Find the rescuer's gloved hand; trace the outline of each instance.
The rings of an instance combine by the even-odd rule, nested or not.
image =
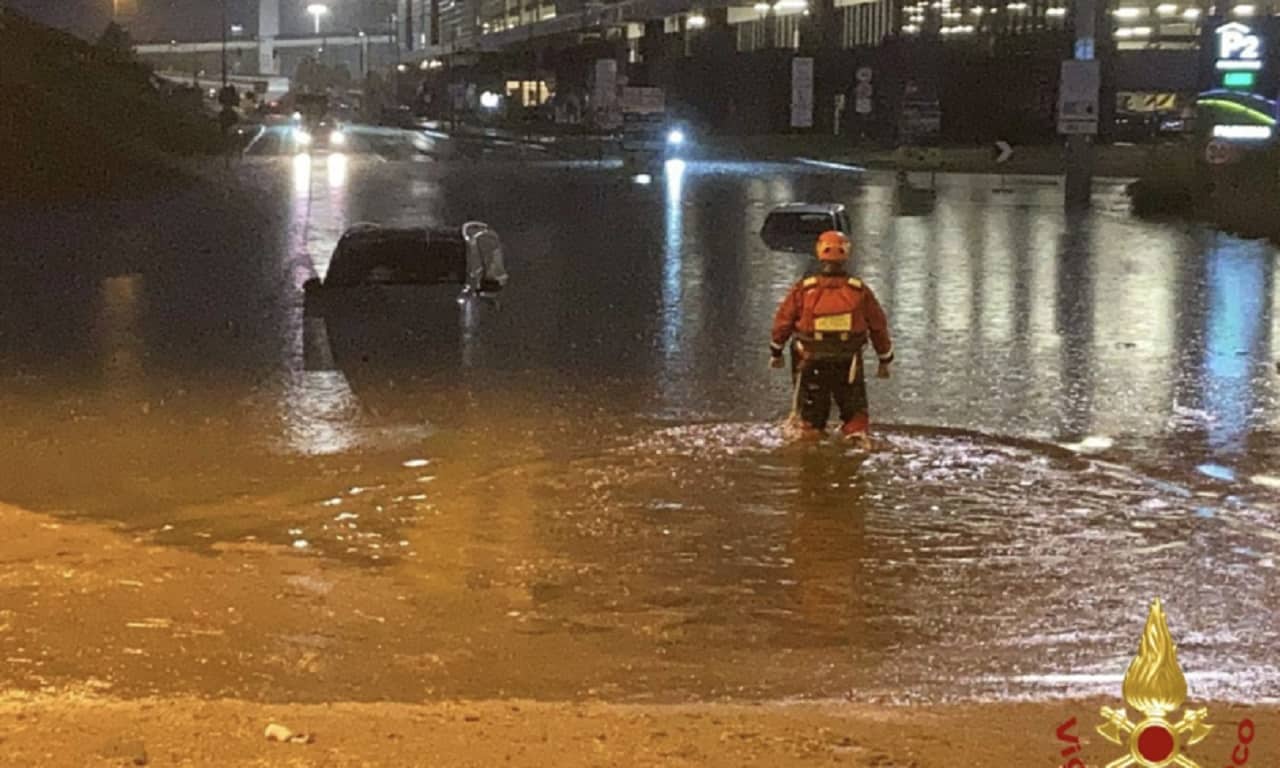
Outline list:
[[[771,369],[780,369],[784,367],[784,358],[780,355],[771,355],[769,365]]]
[[[890,370],[890,364],[886,363],[879,363],[876,376],[880,379],[889,379],[891,375]]]

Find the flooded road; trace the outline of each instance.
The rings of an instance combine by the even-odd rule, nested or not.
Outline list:
[[[1116,691],[1151,596],[1164,597],[1195,696],[1257,702],[1275,696],[1277,623],[1272,604],[1280,511],[1280,295],[1275,248],[1190,227],[1129,219],[1119,185],[1100,185],[1094,214],[1064,217],[1059,189],[1034,180],[939,176],[934,190],[901,188],[892,176],[791,164],[669,161],[644,185],[610,164],[406,152],[247,157],[233,172],[242,189],[5,218],[0,246],[0,501],[66,517],[112,521],[145,543],[222,558],[235,548],[266,546],[297,592],[318,599],[351,579],[381,619],[356,631],[255,622],[211,652],[239,660],[214,674],[173,662],[163,685],[187,693],[307,700],[506,695],[629,700],[838,697],[877,701],[1039,697]],[[810,266],[806,258],[768,252],[756,235],[769,206],[795,200],[845,202],[855,225],[854,266],[888,310],[898,355],[893,380],[869,383],[881,447],[869,456],[782,440],[789,381],[767,368],[767,333],[777,299]],[[497,305],[455,303],[452,289],[317,316],[304,313],[300,284],[325,270],[336,238],[349,223],[452,224],[485,219],[503,235],[512,282]],[[119,690],[153,691],[158,670],[103,643],[98,658]],[[88,674],[67,662],[7,672],[11,683],[32,686]],[[0,638],[10,656],[39,638],[58,647],[54,627]],[[318,654],[326,663],[283,670],[265,662],[280,655]],[[288,575],[289,562],[319,562],[327,577]]]

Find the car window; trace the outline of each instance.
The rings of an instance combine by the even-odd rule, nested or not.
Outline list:
[[[833,228],[832,218],[829,214],[815,213],[772,213],[767,217],[764,229],[767,234],[777,236],[808,235],[816,236]]]
[[[339,285],[380,284],[384,285],[461,283],[464,279],[466,260],[465,246],[460,238],[431,237],[424,231],[407,231],[368,237],[344,238],[339,244],[326,278],[326,285]]]

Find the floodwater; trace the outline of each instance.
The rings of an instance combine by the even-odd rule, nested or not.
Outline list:
[[[1093,214],[1065,217],[1059,190],[1046,180],[916,175],[905,189],[890,175],[800,165],[673,160],[641,183],[613,163],[559,160],[552,152],[436,152],[442,141],[390,137],[334,154],[252,153],[229,172],[238,188],[5,216],[0,238],[0,500],[67,517],[113,520],[149,542],[219,556],[217,544],[252,541],[279,545],[280,558],[326,558],[338,572],[377,572],[423,609],[350,641],[323,641],[323,653],[355,660],[369,647],[452,662],[366,678],[333,670],[329,696],[410,698],[439,695],[636,700],[827,697],[885,701],[1117,694],[1151,597],[1163,597],[1195,697],[1262,701],[1277,690],[1276,555],[1280,538],[1280,296],[1275,248],[1184,225],[1130,219],[1119,184],[1099,183]],[[774,304],[809,265],[804,257],[767,252],[756,235],[769,206],[796,199],[846,203],[856,230],[854,267],[887,307],[899,357],[891,380],[869,382],[880,447],[864,456],[836,444],[790,446],[780,430],[790,395],[786,377],[765,365]],[[353,222],[457,224],[477,218],[503,236],[512,282],[497,303],[457,303],[451,288],[305,313],[300,284],[323,271],[340,231]],[[176,667],[165,683],[170,690],[304,699],[283,678],[271,693],[235,676],[217,681]],[[310,642],[264,629],[271,644]]]

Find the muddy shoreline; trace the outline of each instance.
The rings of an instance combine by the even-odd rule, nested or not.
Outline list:
[[[1078,738],[1087,765],[1103,765],[1125,753],[1092,732],[1096,702],[979,705],[971,707],[876,708],[841,704],[682,705],[678,706],[612,705],[593,702],[549,703],[517,700],[390,704],[265,705],[246,701],[154,698],[124,701],[65,695],[23,700],[11,697],[0,706],[1,746],[10,764],[29,766],[128,766],[143,752],[152,766],[441,766],[486,768],[490,766],[800,766],[833,765],[885,768],[1017,768],[1066,764],[1060,752],[1075,745],[1057,740],[1056,728],[1076,716],[1077,724],[1064,733]],[[1273,737],[1277,711],[1211,706],[1217,727],[1207,740],[1188,751],[1203,766],[1229,765],[1238,723],[1248,717],[1258,727],[1246,765],[1272,766],[1280,755]],[[268,742],[263,733],[270,722],[315,737],[311,744]]]
[[[356,585],[317,586],[335,581],[323,558],[298,557],[264,545],[221,546],[213,556],[154,545],[99,524],[68,521],[0,505],[0,521],[10,533],[0,545],[0,590],[5,595],[0,631],[6,662],[0,701],[0,746],[9,765],[40,766],[130,765],[145,752],[148,765],[446,766],[765,765],[938,766],[1064,765],[1056,730],[1074,716],[1082,755],[1102,765],[1119,754],[1091,729],[1102,699],[914,706],[879,706],[858,702],[701,701],[645,704],[610,702],[606,692],[565,701],[534,701],[502,693],[468,700],[406,687],[406,664],[435,664],[477,674],[467,658],[407,658],[359,629],[398,621],[395,591],[386,589],[387,574],[355,572]],[[1229,756],[1239,723],[1248,718],[1258,728],[1248,765],[1276,765],[1276,708],[1210,703],[1210,721],[1220,725],[1193,755]],[[270,722],[315,736],[311,744],[269,743],[263,735]],[[309,633],[315,649],[284,652],[278,638]],[[509,663],[562,667],[565,661],[531,657]],[[332,651],[350,669],[338,670],[324,660]],[[323,633],[307,625],[322,618],[331,624]]]

